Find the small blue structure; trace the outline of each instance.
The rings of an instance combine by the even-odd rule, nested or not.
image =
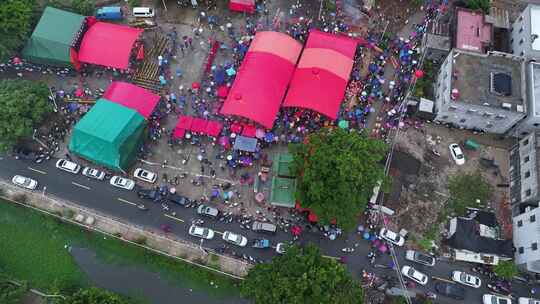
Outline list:
[[[103,7],[99,9],[98,9],[96,13],[96,18],[99,20],[122,20],[123,18],[123,14],[121,8],[122,7]]]

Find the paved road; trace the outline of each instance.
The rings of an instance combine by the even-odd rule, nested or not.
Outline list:
[[[39,191],[46,187],[45,195],[51,194],[130,222],[155,229],[160,229],[161,224],[168,224],[177,237],[199,243],[198,239],[190,237],[187,233],[188,228],[192,220],[197,218],[194,208],[185,208],[177,206],[170,206],[177,213],[175,218],[164,212],[161,206],[139,199],[134,191],[127,191],[114,188],[104,181],[91,180],[81,175],[75,175],[55,169],[54,160],[41,164],[37,164],[23,160],[16,160],[10,157],[0,158],[0,178],[10,180],[13,175],[18,174],[30,177],[39,181]],[[347,255],[347,267],[356,278],[361,274],[362,269],[382,275],[396,275],[391,269],[373,268],[366,257],[370,249],[368,243],[355,233],[344,236],[335,241],[324,239],[316,232],[304,232],[300,239],[302,243],[312,242],[319,245],[326,256],[338,258],[344,254],[341,249],[347,247],[356,247],[355,251]],[[470,269],[471,265],[446,261],[441,257],[434,268],[420,265],[411,265],[429,275],[430,279],[427,285],[419,288],[421,291],[434,290],[434,286],[438,279],[448,280],[452,270],[465,270]],[[239,233],[251,240],[258,237],[264,237],[270,239],[273,244],[285,241],[289,241],[293,238],[290,233],[281,232],[274,236],[261,235],[250,231],[244,230],[236,223],[227,224],[222,222],[211,220],[205,218],[205,226],[212,228],[220,234],[227,230]],[[247,247],[245,248],[232,248],[237,252],[253,256],[263,260],[270,260],[275,253],[271,249],[264,250]],[[466,287],[467,293],[466,303],[480,303],[482,295],[488,291],[484,287],[476,289]],[[212,240],[204,241],[203,247],[215,249],[221,247],[224,243],[219,235]],[[528,296],[529,287],[517,282],[514,285],[514,293],[523,296]],[[412,264],[404,261],[404,248],[396,248],[400,266]],[[375,264],[389,265],[391,260],[389,256],[383,256],[378,258]],[[151,209],[148,211],[140,211],[135,205],[139,203],[143,203]],[[440,297],[436,303],[454,303],[450,300]]]

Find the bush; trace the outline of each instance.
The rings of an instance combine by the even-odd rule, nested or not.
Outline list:
[[[505,279],[510,280],[515,276],[518,274],[518,270],[515,264],[512,260],[508,261],[502,261],[498,263],[500,264],[495,265],[493,268],[494,273],[498,276]]]
[[[147,243],[147,238],[144,236],[140,236],[136,238],[132,241],[135,243],[136,243],[140,245],[146,245]]]
[[[493,190],[490,184],[487,183],[480,173],[477,173],[457,175],[450,178],[448,186],[450,194],[449,207],[460,216],[465,214],[467,207],[480,208],[487,203],[491,196]]]
[[[140,0],[128,0],[128,3],[130,7],[136,7],[140,5]]]
[[[16,194],[13,198],[13,200],[19,203],[23,204],[27,202],[27,196],[24,194]]]

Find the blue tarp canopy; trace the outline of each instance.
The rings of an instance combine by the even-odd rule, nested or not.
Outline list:
[[[257,139],[243,136],[237,136],[233,147],[234,150],[239,150],[249,152],[254,152],[256,151],[257,143]]]

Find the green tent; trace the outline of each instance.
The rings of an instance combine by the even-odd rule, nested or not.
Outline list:
[[[293,208],[295,205],[295,201],[294,194],[296,190],[296,179],[288,178],[274,177],[272,180],[272,184],[270,198],[270,203],[276,206]]]
[[[73,153],[79,156],[95,163],[117,171],[126,171],[135,160],[138,149],[142,141],[142,137],[146,124],[146,120],[136,111],[105,99],[99,99],[89,112],[75,125],[69,145],[69,150]]]
[[[295,177],[294,174],[291,169],[291,165],[293,161],[293,157],[291,154],[285,153],[279,153],[275,159],[273,163],[273,170],[278,176],[283,177]]]
[[[50,7],[46,7],[41,17],[39,22],[26,45],[22,53],[23,57],[31,62],[59,66],[71,66],[70,48],[72,43],[78,32],[81,28],[85,18],[84,16]]]

